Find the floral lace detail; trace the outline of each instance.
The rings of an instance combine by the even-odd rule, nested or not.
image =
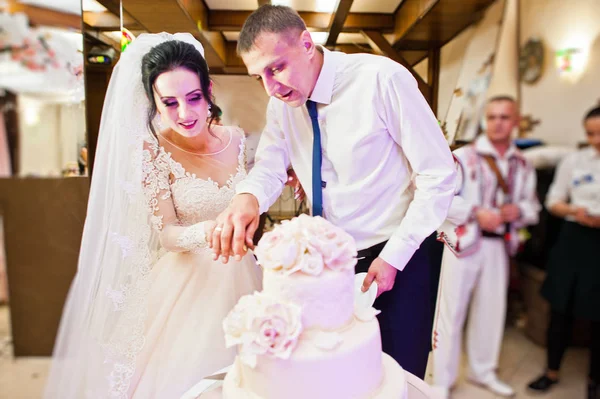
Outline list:
[[[107,297],[111,299],[113,303],[114,308],[112,309],[115,311],[119,311],[123,309],[123,307],[125,300],[125,290],[116,290],[108,288],[106,292]]]
[[[111,235],[113,242],[114,242],[120,246],[122,254],[122,259],[125,259],[130,254],[133,249],[133,243],[129,236],[124,236],[118,234],[118,233],[112,232]]]
[[[235,186],[247,176],[245,161],[246,157],[245,138],[243,136],[239,146],[238,165],[235,174],[231,175],[225,185],[221,186],[211,178],[205,179],[199,178],[194,174],[186,171],[181,164],[173,159],[169,153],[163,150],[163,158],[170,166],[173,179],[170,185],[171,192],[170,194],[181,225],[188,226],[207,220],[214,220],[228,205],[235,194]]]
[[[211,178],[203,179],[185,170],[181,163],[173,159],[171,154],[155,143],[149,144],[151,150],[144,150],[144,187],[148,200],[148,208],[150,212],[152,225],[158,230],[163,229],[162,216],[153,215],[158,209],[158,201],[171,198],[178,216],[180,224],[184,226],[190,226],[199,222],[214,219],[226,208],[235,194],[235,186],[247,176],[246,167],[246,139],[243,135],[239,145],[238,165],[235,174],[231,175],[225,185],[221,186]]]
[[[114,314],[107,317],[118,326],[108,340],[97,338],[104,351],[106,365],[110,364],[111,371],[108,377],[109,392],[88,392],[96,397],[126,399],[132,378],[136,370],[136,360],[145,343],[144,327],[147,317],[147,299],[151,288],[150,271],[161,251],[153,245],[157,241],[156,232],[163,229],[163,217],[156,214],[160,200],[172,199],[181,225],[190,226],[203,221],[213,219],[226,208],[234,194],[236,184],[246,177],[245,137],[241,140],[236,173],[231,176],[226,185],[221,187],[210,179],[204,180],[186,172],[182,165],[176,161],[156,142],[148,142],[149,138],[140,134],[131,141],[131,168],[138,173],[141,165],[141,174],[132,173],[119,184],[132,204],[142,204],[131,208],[129,230],[111,232],[112,244],[117,246],[127,264],[127,272],[124,279],[107,288],[104,293],[112,302]],[[199,239],[190,237],[198,235],[198,229],[190,227],[188,237],[180,237],[183,245],[193,245],[199,249]],[[141,180],[143,189],[138,188]],[[175,177],[171,183],[170,176]]]
[[[149,275],[156,258],[156,252],[151,243],[155,241],[148,215],[148,209],[154,209],[158,204],[158,200],[154,201],[150,192],[159,193],[165,186],[158,168],[151,150],[155,151],[158,147],[148,144],[142,135],[135,137],[131,144],[132,155],[130,160],[132,170],[139,171],[141,165],[141,175],[132,172],[128,180],[120,181],[120,186],[132,205],[129,216],[132,222],[125,224],[124,231],[110,232],[111,242],[120,249],[122,258],[128,271],[123,280],[115,282],[113,286],[107,288],[104,293],[112,302],[114,314],[109,314],[107,320],[115,324],[115,329],[107,340],[100,338],[98,342],[103,349],[106,364],[110,364],[111,373],[107,376],[108,392],[88,392],[92,396],[126,399],[131,379],[135,373],[137,356],[145,344],[144,328],[147,315],[146,303],[150,287]],[[143,190],[139,183],[132,183],[143,181]],[[135,206],[135,204],[146,204],[146,206]]]
[[[127,393],[129,389],[131,379],[135,373],[137,356],[144,346],[145,341],[144,328],[147,315],[146,302],[150,287],[149,274],[152,266],[156,259],[148,244],[151,240],[152,233],[149,223],[140,225],[137,231],[131,235],[137,238],[131,245],[133,253],[128,260],[133,264],[131,273],[128,281],[120,284],[120,289],[115,290],[110,288],[106,290],[106,295],[112,300],[116,317],[122,320],[108,342],[101,343],[105,354],[105,362],[112,364],[112,370],[108,377],[109,387],[108,398],[127,399]]]
[[[96,164],[99,171],[93,182],[80,261],[92,261],[93,265],[79,264],[72,297],[85,307],[75,315],[68,315],[57,346],[61,358],[65,355],[66,363],[53,370],[49,377],[48,388],[57,391],[55,397],[110,398],[127,399],[139,356],[146,342],[145,331],[151,287],[150,271],[161,253],[158,233],[151,225],[161,226],[162,218],[148,216],[155,214],[161,195],[171,196],[168,173],[172,165],[160,155],[158,143],[149,144],[153,139],[146,125],[148,105],[141,78],[141,59],[153,47],[168,40],[179,40],[192,44],[202,53],[202,46],[188,34],[173,35],[162,33],[153,35],[141,34],[122,56],[113,71],[104,104]],[[108,233],[107,241],[98,237]],[[102,353],[96,350],[96,344],[102,348]]]
[[[152,216],[150,220],[154,228],[158,230],[162,230],[162,216],[155,216],[154,214],[158,209],[159,199],[169,199],[171,195],[169,180],[169,175],[171,171],[171,161],[170,157],[158,143],[146,143],[149,149],[144,149],[142,153],[142,168],[144,192],[146,196],[149,213]]]
[[[189,227],[178,237],[177,241],[177,245],[181,248],[185,249],[193,253],[200,253],[203,249],[207,247],[206,235],[203,223],[199,223]]]

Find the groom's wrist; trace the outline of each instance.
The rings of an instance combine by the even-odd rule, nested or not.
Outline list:
[[[232,199],[232,202],[236,197],[243,196],[251,196],[255,200],[259,210],[260,215],[268,210],[263,208],[267,202],[265,198],[261,198],[262,193],[259,193],[255,188],[250,186],[251,187],[244,187],[241,189],[238,187],[236,194]]]
[[[236,199],[237,198],[242,198],[245,200],[249,201],[258,208],[260,208],[260,204],[258,199],[257,196],[252,193],[248,192],[240,192],[235,195],[232,199],[232,201]]]

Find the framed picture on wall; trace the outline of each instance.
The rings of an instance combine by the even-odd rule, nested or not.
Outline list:
[[[530,38],[523,46],[520,51],[519,58],[519,72],[521,81],[527,84],[533,84],[539,80],[543,74],[544,58],[544,47],[542,42],[540,39]]]

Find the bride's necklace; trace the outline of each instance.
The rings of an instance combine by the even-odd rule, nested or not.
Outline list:
[[[196,156],[212,156],[217,155],[223,152],[228,148],[231,143],[232,139],[232,135],[233,136],[231,131],[229,131],[229,139],[227,144],[221,149],[215,152],[209,153],[198,153],[187,150],[179,146],[167,138],[165,135],[161,134],[160,135],[164,140],[174,147],[178,149],[183,152]]]

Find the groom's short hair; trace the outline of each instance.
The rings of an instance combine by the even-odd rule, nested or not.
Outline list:
[[[487,103],[503,102],[503,101],[510,102],[516,105],[517,105],[517,102],[515,98],[509,95],[497,95],[488,99]]]
[[[267,4],[260,7],[251,14],[245,22],[240,33],[237,46],[237,53],[240,55],[251,50],[258,36],[263,32],[278,33],[286,32],[292,30],[301,32],[307,29],[305,23],[296,11],[289,7],[285,6],[271,5]]]

